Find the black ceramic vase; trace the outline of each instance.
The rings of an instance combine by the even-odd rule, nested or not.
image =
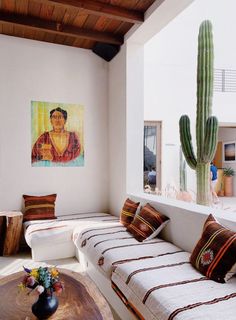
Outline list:
[[[39,319],[47,319],[57,310],[58,306],[58,300],[56,296],[42,292],[44,293],[40,294],[38,299],[32,306],[32,311],[35,316]]]

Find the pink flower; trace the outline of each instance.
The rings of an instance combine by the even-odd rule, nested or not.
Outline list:
[[[59,282],[55,282],[53,285],[53,289],[56,293],[60,294],[62,292],[63,288],[62,284],[60,283],[62,282],[57,281]]]
[[[35,278],[33,276],[29,276],[26,280],[26,286],[31,287],[35,284]]]
[[[28,275],[26,275],[23,277],[22,284],[26,286],[28,277],[30,276]]]
[[[35,288],[35,289],[38,294],[39,294],[43,293],[45,289],[44,288],[43,286],[39,285]]]

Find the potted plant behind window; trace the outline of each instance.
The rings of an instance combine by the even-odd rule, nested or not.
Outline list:
[[[220,184],[220,189],[217,194],[219,197],[224,197],[225,193],[223,181],[223,179]]]
[[[229,167],[223,169],[224,181],[224,186],[225,196],[227,196],[229,197],[233,196],[233,177],[235,173],[233,168]]]

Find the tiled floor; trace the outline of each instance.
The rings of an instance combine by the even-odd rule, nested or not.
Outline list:
[[[30,254],[22,253],[23,254],[18,254],[14,256],[6,257],[0,257],[0,276],[8,275],[9,274],[20,271],[23,271],[23,266],[31,268],[41,266],[56,266],[59,268],[63,268],[68,269],[79,272],[81,271],[81,267],[77,259],[73,258],[64,259],[56,260],[51,260],[46,263],[47,262],[35,262],[31,259]]]

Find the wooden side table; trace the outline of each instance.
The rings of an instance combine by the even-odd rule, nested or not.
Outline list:
[[[84,274],[79,273],[63,269],[64,270],[59,270],[59,276],[65,287],[65,290],[58,296],[59,306],[55,314],[50,317],[51,320],[63,320],[67,319],[72,320],[79,320],[77,319],[86,320],[114,320],[113,316],[108,303],[102,295],[99,290],[90,278]],[[39,297],[33,292],[29,295],[26,293],[30,290],[20,291],[17,286],[23,279],[25,272],[18,272],[0,279],[0,320],[17,320],[21,319],[28,320],[36,320],[31,311],[31,306]]]
[[[9,212],[3,211],[5,212],[0,212],[0,255],[7,256],[14,254],[19,250],[21,231],[22,230],[23,214],[20,212]]]

